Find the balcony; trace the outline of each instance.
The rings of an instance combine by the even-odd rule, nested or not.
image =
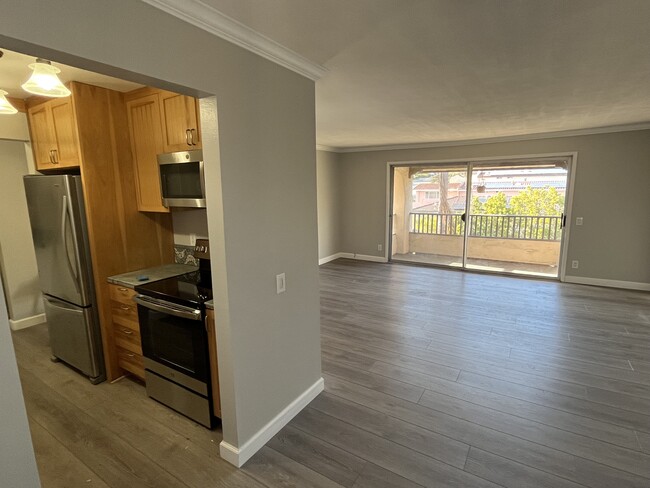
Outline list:
[[[467,268],[490,271],[496,271],[550,277],[557,277],[562,231],[562,216],[491,215],[471,214],[468,217]],[[393,260],[462,267],[462,260],[464,240],[463,216],[459,214],[410,213],[408,225],[401,226],[395,221],[393,239]],[[408,228],[408,239],[406,235],[405,228]]]

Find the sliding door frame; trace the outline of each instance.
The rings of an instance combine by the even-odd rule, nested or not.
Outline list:
[[[567,159],[567,177],[564,210],[566,224],[563,228],[558,267],[557,281],[565,282],[571,225],[576,171],[577,172],[578,152],[568,152],[516,155],[511,155],[476,158],[467,158],[436,160],[388,161],[386,177],[386,209],[385,258],[387,262],[392,262],[393,206],[394,169],[399,167],[428,166],[438,166],[442,168],[462,164],[467,165],[468,171],[466,199],[466,215],[469,217],[471,198],[471,179],[474,168],[484,165],[501,165],[506,166],[518,163],[523,163],[531,165],[544,164],[545,160],[560,159]],[[455,269],[466,270],[468,227],[469,218],[465,221],[464,231],[463,268],[444,267],[448,269]],[[498,273],[513,276],[525,276],[506,273]],[[469,269],[474,272],[485,272],[485,271]],[[535,278],[535,276],[526,276],[530,278]]]

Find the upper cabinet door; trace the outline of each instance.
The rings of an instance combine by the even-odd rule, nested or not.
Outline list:
[[[27,111],[31,136],[31,141],[37,170],[41,171],[56,168],[53,157],[53,151],[56,147],[56,143],[51,121],[51,114],[48,103],[44,103],[28,108]]]
[[[197,100],[193,98],[169,92],[161,91],[160,96],[163,125],[163,140],[164,152],[169,152],[184,151],[202,148],[201,141],[200,127],[197,106]]]
[[[65,168],[80,167],[80,156],[73,105],[71,98],[50,100],[28,108],[28,115],[35,162],[37,170],[42,171]]]
[[[161,124],[160,104],[158,94],[156,93],[126,101],[136,181],[138,210],[149,212],[170,212],[162,203],[157,155],[163,153],[163,138]]]
[[[80,167],[80,156],[75,117],[71,98],[64,99],[59,99],[49,102],[51,112],[53,128],[56,145],[55,161],[59,167]]]

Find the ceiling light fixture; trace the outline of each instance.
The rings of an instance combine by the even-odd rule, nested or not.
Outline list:
[[[9,101],[5,96],[9,93],[4,90],[0,90],[0,114],[14,114],[18,112],[18,111]]]
[[[26,91],[33,94],[49,97],[65,97],[70,96],[71,92],[60,80],[57,75],[62,70],[52,65],[50,61],[45,59],[37,58],[35,63],[28,65],[34,71],[28,81],[23,84],[22,88]]]

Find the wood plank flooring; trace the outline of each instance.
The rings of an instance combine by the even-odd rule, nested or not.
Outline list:
[[[585,487],[650,488],[650,294],[644,293],[400,265],[375,264],[341,259],[320,267],[322,360],[326,391],[317,398],[239,471],[218,458],[219,429],[211,432],[147,398],[141,385],[129,380],[94,386],[65,366],[49,362],[46,330],[42,325],[13,334],[43,487],[318,487],[380,488],[451,487]]]

